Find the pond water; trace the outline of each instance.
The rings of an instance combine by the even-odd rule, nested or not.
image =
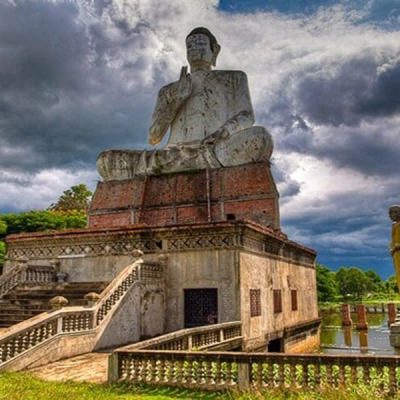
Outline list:
[[[391,355],[397,354],[395,350],[390,344],[389,339],[388,314],[384,313],[367,313],[368,331],[358,331],[356,328],[357,316],[352,314],[353,327],[342,327],[341,322],[341,317],[340,313],[329,312],[322,314],[321,343],[321,350],[323,353],[336,354],[368,354]]]

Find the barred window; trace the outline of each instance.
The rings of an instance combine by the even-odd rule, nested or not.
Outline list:
[[[281,313],[282,311],[282,294],[280,289],[275,289],[277,290],[273,290],[273,297],[274,313]]]
[[[297,294],[297,290],[291,290],[291,305],[292,311],[297,311],[298,309],[298,303]]]
[[[259,289],[250,289],[250,315],[251,317],[260,316],[261,314],[261,290]]]

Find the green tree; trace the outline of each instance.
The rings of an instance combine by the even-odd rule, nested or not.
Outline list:
[[[337,283],[338,291],[340,295],[345,296],[349,293],[347,285],[347,273],[348,269],[345,267],[340,267],[338,271],[335,274],[335,279]]]
[[[316,265],[317,279],[317,286],[318,302],[325,302],[334,301],[338,293],[336,280],[335,279],[335,274],[328,267],[318,264]]]
[[[6,245],[4,241],[0,241],[0,275],[3,267],[5,254],[6,252]]]
[[[361,299],[367,293],[368,289],[368,279],[364,272],[360,269],[356,267],[344,268],[346,267],[341,267],[336,273],[335,277],[339,287],[339,292],[344,296],[349,295],[356,299]]]
[[[367,291],[373,293],[382,293],[384,290],[384,284],[381,277],[378,274],[375,270],[371,269],[368,270],[364,272],[364,273],[367,279]]]
[[[25,232],[35,232],[40,231],[64,229],[86,227],[86,213],[83,211],[74,210],[66,211],[61,211],[45,210],[43,211],[33,211],[18,213],[13,213],[1,215],[1,220],[7,223],[7,234],[15,234]]]
[[[4,261],[4,259],[6,251],[6,245],[4,241],[2,240],[0,240],[0,275],[2,272]],[[1,218],[0,221],[0,238],[2,238],[5,236],[7,229],[7,224]]]
[[[399,292],[397,284],[397,280],[395,275],[392,275],[386,280],[385,285],[389,298],[392,298],[394,293],[398,293]]]
[[[5,221],[3,221],[0,217],[0,237],[3,237],[6,233],[7,229],[7,225]]]
[[[59,211],[63,211],[76,210],[86,212],[90,199],[93,193],[87,188],[85,184],[80,184],[71,187],[70,189],[64,191],[62,195],[58,199],[57,203],[53,204],[48,208],[51,210]]]

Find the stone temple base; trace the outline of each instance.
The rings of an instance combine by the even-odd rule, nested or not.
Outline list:
[[[278,201],[279,195],[268,163],[259,163],[234,167],[195,171],[136,178],[119,181],[100,182],[97,187],[89,213],[89,228],[98,228],[129,225],[134,224],[143,224],[151,226],[161,226],[220,221],[227,220],[251,220],[277,231],[280,230]]]
[[[201,325],[208,324],[208,313],[214,310],[217,322],[242,321],[243,348],[250,351],[259,350],[274,352],[303,352],[318,344],[318,329],[320,321],[318,314],[316,288],[315,251],[290,241],[286,236],[249,221],[222,221],[204,223],[158,227],[135,226],[95,229],[82,229],[13,235],[7,237],[8,251],[5,267],[7,271],[18,264],[21,258],[28,259],[28,265],[48,265],[57,259],[61,271],[66,272],[70,282],[99,281],[109,281],[132,260],[131,254],[135,248],[144,251],[145,260],[152,261],[163,260],[165,267],[165,316],[161,311],[159,316],[164,327],[164,334],[197,324]]]

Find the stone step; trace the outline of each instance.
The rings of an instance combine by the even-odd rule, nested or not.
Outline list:
[[[40,284],[36,283],[28,283],[21,285],[15,287],[1,299],[0,306],[0,327],[8,327],[16,323],[30,318],[41,313],[50,310],[49,301],[56,296],[63,296],[69,301],[68,305],[73,306],[83,306],[88,303],[83,299],[85,295],[91,292],[101,293],[107,286],[109,282],[73,282],[59,283],[53,282]]]

